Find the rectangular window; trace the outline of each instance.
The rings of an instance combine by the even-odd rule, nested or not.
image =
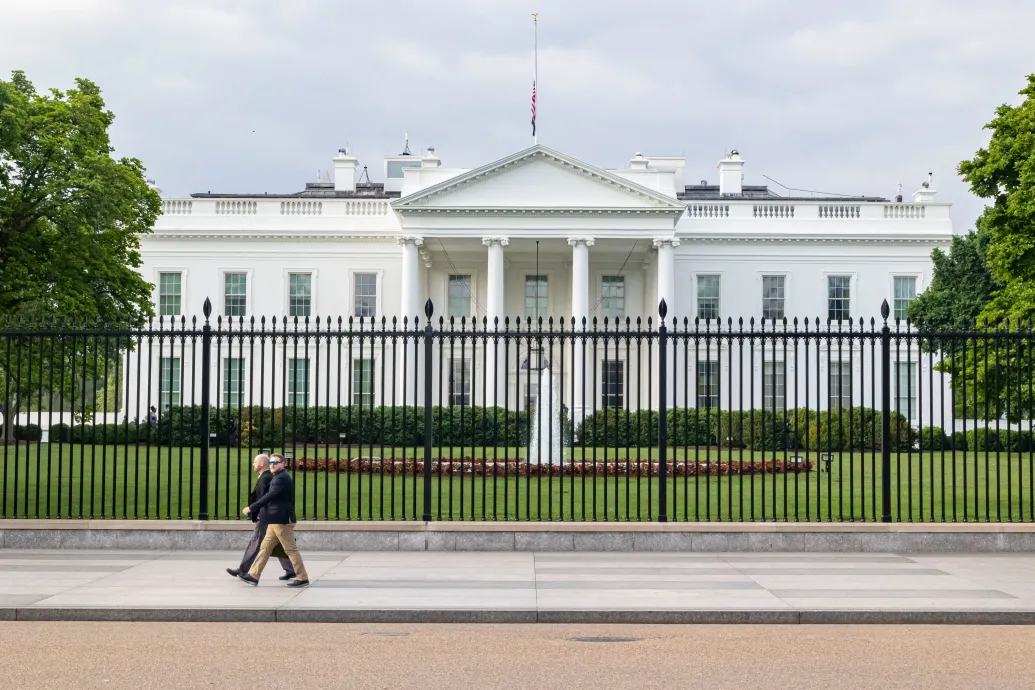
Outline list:
[[[223,405],[227,407],[236,408],[241,406],[244,396],[245,362],[243,358],[229,358],[224,358],[223,375]]]
[[[907,317],[908,308],[910,304],[916,297],[916,276],[894,276],[894,319],[901,321],[905,321]]]
[[[309,317],[311,314],[312,298],[312,274],[308,273],[289,273],[289,316],[296,317]]]
[[[540,317],[546,318],[548,315],[547,311],[548,299],[548,283],[547,276],[543,275],[527,275],[525,281],[525,317],[536,320]],[[581,327],[580,323],[577,327]]]
[[[472,286],[471,275],[448,275],[447,316],[457,318],[471,318]]]
[[[374,407],[374,360],[370,358],[358,358],[353,360],[352,404],[364,407]]]
[[[895,375],[894,391],[895,395],[895,410],[904,416],[910,422],[917,420],[917,364],[912,362],[897,362],[894,369]]]
[[[181,359],[177,357],[162,357],[160,361],[160,383],[159,387],[160,411],[165,414],[171,407],[180,406],[181,386]]]
[[[624,362],[619,360],[602,360],[601,365],[601,404],[603,408],[622,408],[624,404]]]
[[[782,320],[785,315],[785,276],[764,276],[762,288],[762,318],[765,320]]]
[[[309,360],[303,358],[295,359],[288,359],[288,373],[287,406],[307,406],[309,390]]]
[[[848,321],[850,318],[850,276],[828,276],[828,318],[832,321]]]
[[[785,403],[785,363],[781,361],[764,361],[763,366],[763,410],[783,411]]]
[[[377,275],[373,273],[354,273],[354,317],[373,318],[377,313]],[[406,315],[411,319],[417,315]]]
[[[454,358],[450,360],[449,402],[449,406],[465,406],[471,404],[472,375],[471,368],[471,361],[467,359]]]
[[[830,410],[847,409],[852,405],[852,386],[851,363],[833,362],[829,373],[828,389],[829,395],[828,405]]]
[[[601,304],[602,316],[612,322],[625,319],[625,281],[624,276],[603,276],[601,290]]]
[[[181,315],[182,290],[182,274],[178,272],[164,272],[159,274],[159,312],[160,316],[177,316]]]
[[[228,317],[242,317],[246,315],[247,301],[247,274],[242,272],[229,272],[224,275],[224,315]]]
[[[697,281],[697,316],[701,319],[718,319],[720,307],[720,276],[714,276],[700,275]]]
[[[697,360],[697,407],[704,409],[717,409],[719,404],[720,386],[720,369],[718,361]]]

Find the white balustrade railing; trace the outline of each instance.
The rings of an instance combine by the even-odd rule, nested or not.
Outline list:
[[[723,203],[690,203],[688,206],[688,216],[691,218],[728,218],[730,214],[730,208],[729,204]]]
[[[818,217],[824,219],[856,219],[861,218],[861,208],[859,205],[845,204],[820,204],[818,207]]]
[[[884,205],[884,218],[889,219],[903,219],[912,220],[925,219],[927,214],[926,206],[924,204],[906,203],[898,203]]]
[[[753,206],[753,218],[780,219],[789,219],[795,217],[795,205],[791,204],[765,203],[755,203]]]
[[[240,199],[203,199],[162,199],[161,210],[162,214],[168,216],[190,215],[195,216],[295,216],[308,217],[337,216],[384,217],[391,214],[390,199],[312,199],[308,198]]]

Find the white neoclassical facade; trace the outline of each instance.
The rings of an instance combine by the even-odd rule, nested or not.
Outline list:
[[[656,317],[659,300],[666,299],[670,316],[694,318],[875,317],[884,298],[900,309],[930,281],[932,248],[947,247],[953,233],[948,204],[939,202],[927,182],[907,202],[876,197],[844,198],[796,198],[777,195],[766,187],[742,185],[744,162],[736,151],[717,164],[717,171],[688,171],[684,158],[635,156],[624,169],[604,170],[539,145],[475,169],[446,168],[434,153],[385,157],[383,183],[357,182],[358,160],[342,153],[333,160],[334,174],[291,194],[196,194],[183,199],[166,198],[153,234],[143,238],[143,275],[156,285],[156,310],[165,316],[199,315],[205,298],[211,298],[217,316],[423,316],[425,299],[434,302],[436,316],[498,319],[535,316],[598,319]]]
[[[931,249],[948,246],[953,232],[948,208],[927,181],[911,198],[781,196],[764,186],[744,186],[744,161],[736,151],[702,170],[688,169],[684,158],[635,155],[623,169],[602,169],[539,144],[476,169],[447,168],[433,151],[385,157],[383,182],[368,182],[356,159],[344,152],[333,159],[333,171],[296,194],[195,194],[187,198],[164,198],[154,233],[142,239],[143,275],[155,285],[156,311],[165,318],[200,317],[205,299],[211,299],[214,319],[327,318],[423,321],[426,300],[433,302],[435,316],[515,328],[515,322],[538,317],[613,324],[615,319],[657,323],[659,301],[666,300],[669,318],[707,324],[781,320],[877,319],[885,299],[899,317],[931,278]],[[353,403],[395,404],[421,402],[413,370],[416,352],[405,361],[371,350],[348,355],[355,361],[325,365],[292,352],[271,352],[266,366],[286,366],[289,371],[265,377],[262,390],[245,390],[243,371],[256,356],[241,349],[225,353],[211,391],[216,404]],[[711,352],[677,355],[672,364],[688,370],[670,393],[669,405],[727,404],[727,393],[750,375],[751,397],[729,406],[801,406],[804,400],[789,400],[796,378],[806,382],[809,373],[779,352],[760,352],[749,373],[725,342]],[[650,358],[592,352],[584,380],[579,352],[564,354],[570,376],[555,383],[576,417],[604,405],[640,407],[657,403]],[[538,386],[536,375],[522,374],[520,353],[500,364],[474,347],[453,358],[435,380],[448,391],[434,403],[502,404],[522,409]],[[810,406],[823,407],[837,394],[857,405],[877,406],[860,382],[873,375],[846,352],[818,355]],[[166,354],[153,353],[152,370],[162,375],[152,399],[167,405],[184,401],[194,353],[173,343]],[[918,354],[896,355],[896,388],[915,400],[931,371]],[[365,387],[364,379],[393,381],[389,386]],[[130,419],[141,400],[127,400]]]

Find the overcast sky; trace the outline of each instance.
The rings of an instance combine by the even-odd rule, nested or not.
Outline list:
[[[476,167],[531,145],[529,104],[533,67],[531,11],[539,11],[539,142],[598,166],[621,167],[635,153],[687,156],[687,182],[717,182],[715,163],[728,148],[738,148],[746,160],[746,183],[765,184],[763,173],[788,186],[850,194],[893,195],[899,181],[909,196],[932,170],[940,199],[953,202],[957,232],[970,228],[982,205],[956,177],[956,165],[988,140],[982,128],[1001,102],[1017,103],[1026,73],[1035,72],[1035,3],[1030,0],[779,0],[392,0],[0,0],[0,72],[23,69],[38,87],[68,88],[77,75],[97,82],[117,117],[112,135],[119,154],[139,157],[165,193],[298,191],[346,143],[379,180],[382,155],[400,152],[406,130],[415,151],[432,144],[446,166]]]

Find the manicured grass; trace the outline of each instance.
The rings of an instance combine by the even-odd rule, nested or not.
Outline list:
[[[0,517],[188,518],[198,516],[200,490],[199,449],[134,446],[83,446],[67,444],[0,445]],[[835,453],[830,472],[722,477],[675,477],[667,480],[669,520],[879,520],[881,507],[881,461],[879,453]],[[904,521],[1032,521],[1035,517],[1032,453],[937,452],[894,453],[891,465],[893,519]],[[583,520],[654,520],[658,518],[660,481],[656,478],[490,477],[432,477],[431,515],[434,519]],[[299,519],[421,519],[424,513],[422,477],[352,473],[295,472],[296,502]],[[211,518],[238,518],[254,479],[247,449],[212,449],[208,486],[208,505]],[[308,449],[294,448],[295,457],[423,457],[423,449]],[[701,449],[669,449],[669,459],[736,463],[764,457],[760,452]],[[524,451],[514,448],[434,448],[433,457],[518,458]],[[576,449],[568,462],[613,457],[648,460],[656,449]],[[820,464],[818,454],[809,453],[808,460]],[[766,460],[785,455],[766,452]]]

